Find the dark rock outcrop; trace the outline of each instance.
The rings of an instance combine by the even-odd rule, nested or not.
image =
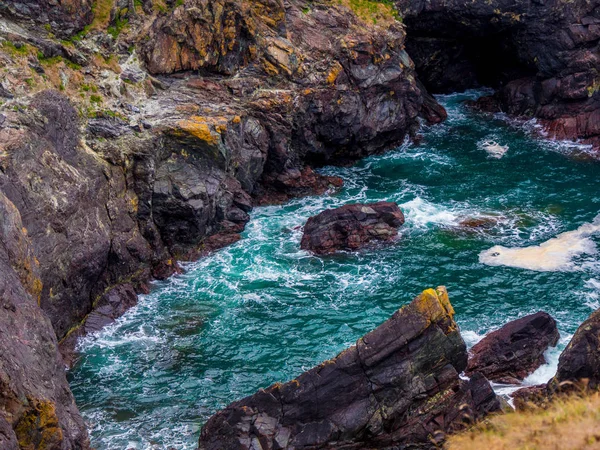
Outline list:
[[[39,265],[27,231],[24,227],[19,210],[4,194],[0,193],[0,448],[10,450],[15,449],[85,449],[89,447],[85,425],[78,411],[67,382],[63,365],[58,349],[56,336],[48,319],[38,305],[42,288]]]
[[[91,0],[3,0],[0,4],[0,15],[12,17],[22,20],[32,20],[38,23],[49,26],[55,34],[61,37],[67,37],[81,30],[92,21],[93,17]]]
[[[37,440],[39,423],[50,424],[63,435],[64,448],[84,446],[85,433],[62,374],[55,343],[58,338],[68,362],[72,356],[68,351],[79,335],[100,329],[135,303],[137,293],[147,291],[150,278],[164,278],[178,270],[178,259],[194,258],[238,239],[254,204],[323,192],[341,185],[340,179],[318,175],[312,168],[325,163],[346,162],[394,147],[417,130],[422,117],[433,123],[444,119],[446,113],[416,82],[413,64],[404,49],[405,31],[399,22],[385,28],[361,20],[348,8],[322,1],[199,1],[157,3],[124,0],[96,3],[96,13],[106,15],[69,42],[56,40],[74,33],[92,21],[88,0],[1,2],[0,59],[7,70],[1,75],[5,101],[0,106],[0,192],[19,212],[36,266],[34,302],[20,320],[30,319],[33,337],[8,325],[5,346],[13,339],[30,339],[34,346],[50,322],[55,333],[45,340],[38,367],[64,391],[39,392],[26,386],[0,390],[0,405],[12,415],[0,418],[0,431],[8,427]],[[24,370],[31,361],[25,352],[12,355],[0,352],[0,365]],[[7,278],[7,290],[21,292],[28,281],[19,276]],[[31,380],[47,388],[50,384],[35,369]],[[55,408],[56,416],[40,422],[35,415]],[[19,381],[19,372],[8,372],[1,382]],[[198,73],[175,73],[192,69],[202,70]],[[18,418],[31,411],[24,422]]]
[[[309,218],[304,227],[304,232],[301,242],[301,248],[319,254],[326,254],[341,250],[356,250],[373,241],[389,241],[397,235],[397,229],[404,224],[404,216],[397,204],[390,202],[380,202],[371,204],[350,204],[334,209],[326,210],[315,216]]]
[[[550,384],[557,385],[563,382],[576,382],[584,381],[591,390],[600,387],[600,310],[597,310],[579,327],[568,345],[559,357],[559,363],[556,375]]]
[[[468,381],[461,380],[458,375],[467,365],[466,347],[453,318],[454,312],[444,288],[426,290],[410,304],[400,309],[386,322],[359,340],[356,345],[285,384],[276,384],[232,404],[209,419],[202,429],[199,446],[202,450],[259,448],[266,449],[318,448],[364,449],[369,448],[403,448],[407,445],[433,446],[431,439],[437,433],[449,432],[461,428],[465,415],[476,419],[489,412],[499,410],[500,404],[485,377],[477,373]]]
[[[485,100],[487,108],[500,109],[514,116],[536,117],[540,119],[552,137],[563,139],[580,139],[600,147],[600,79],[597,74],[600,63],[600,7],[596,1],[576,0],[572,2],[553,0],[542,2],[531,0],[438,0],[434,1],[412,0],[395,0],[408,27],[407,50],[416,63],[417,71],[426,87],[434,92],[449,92],[483,85],[498,88],[494,101]]]
[[[544,312],[540,312],[512,321],[485,337],[471,349],[468,365],[465,371],[467,375],[478,372],[484,375],[490,380],[502,383],[517,384],[543,364],[545,364],[544,352],[550,347],[556,345],[559,339],[559,333],[554,319],[548,314]]]

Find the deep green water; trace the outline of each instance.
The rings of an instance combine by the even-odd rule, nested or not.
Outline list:
[[[587,158],[581,148],[537,140],[500,117],[493,118],[469,113],[460,101],[477,96],[477,92],[440,97],[450,113],[447,123],[424,130],[424,142],[418,147],[407,145],[385,155],[369,158],[350,168],[328,168],[323,171],[343,177],[347,185],[338,195],[300,199],[283,206],[256,208],[240,242],[187,267],[187,273],[157,284],[150,295],[142,296],[138,305],[112,326],[80,343],[82,357],[68,377],[80,408],[91,429],[92,443],[100,449],[159,448],[192,449],[197,441],[200,426],[214,411],[275,381],[284,381],[331,357],[388,318],[398,308],[428,286],[447,285],[464,336],[469,345],[507,321],[541,309],[557,318],[562,337],[558,349],[549,351],[550,365],[539,370],[529,382],[544,380],[552,376],[559,351],[600,300],[600,262],[594,248],[598,235],[585,242],[585,251],[559,270],[542,272],[479,263],[479,254],[495,245],[518,247],[535,245],[594,220],[600,211],[600,162]],[[347,203],[389,200],[400,204],[407,219],[396,244],[356,253],[320,258],[299,250],[301,231],[296,228],[321,210]],[[499,215],[498,225],[486,230],[467,230],[457,225],[464,219],[489,214]],[[503,159],[490,158],[480,145],[486,138],[510,147]]]

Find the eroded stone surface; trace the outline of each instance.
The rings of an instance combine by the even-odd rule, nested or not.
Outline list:
[[[319,254],[326,254],[341,250],[355,250],[365,246],[374,241],[390,241],[397,235],[398,228],[404,224],[404,216],[397,204],[390,202],[379,202],[371,204],[352,204],[333,209],[326,210],[315,216],[309,218],[305,226],[300,248]]]
[[[335,448],[353,449],[399,447],[410,444],[432,446],[432,436],[461,428],[465,414],[474,420],[501,407],[486,378],[477,373],[468,381],[461,380],[458,375],[467,365],[466,347],[453,318],[454,312],[444,287],[425,291],[410,304],[400,309],[387,321],[359,340],[356,345],[285,384],[276,384],[232,404],[209,419],[202,430],[198,448],[208,450],[228,448],[250,449]]]

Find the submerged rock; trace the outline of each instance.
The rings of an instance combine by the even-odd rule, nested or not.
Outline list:
[[[465,416],[476,419],[487,413],[500,410],[500,404],[485,377],[476,373],[468,382],[458,377],[467,365],[466,346],[453,319],[454,312],[444,287],[426,290],[411,303],[397,311],[391,318],[334,358],[323,363],[285,384],[278,383],[232,404],[209,419],[202,429],[199,446],[202,450],[240,449],[345,448],[349,449],[399,447],[412,444],[431,446],[431,437],[461,428]]]
[[[553,380],[553,384],[559,384],[565,382],[576,382],[583,381],[587,383],[590,388],[594,389],[600,387],[600,309],[592,313],[588,319],[579,327],[568,345],[559,358],[557,373]]]
[[[363,247],[371,241],[389,241],[397,235],[397,229],[404,224],[404,216],[397,204],[390,202],[380,202],[371,204],[355,204],[345,205],[339,208],[326,210],[315,216],[309,218],[304,228],[304,232],[301,242],[301,248],[319,254],[326,254],[341,250],[353,250]]]
[[[551,346],[556,346],[559,336],[555,320],[548,314],[544,312],[539,312],[510,322],[485,337],[471,349],[466,374],[469,375],[476,372],[480,372],[490,380],[502,383],[517,384],[543,364],[545,364],[544,352]]]

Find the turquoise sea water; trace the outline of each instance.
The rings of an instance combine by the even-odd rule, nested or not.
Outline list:
[[[583,250],[552,272],[481,264],[479,254],[494,246],[529,247],[593,221],[600,211],[600,162],[585,156],[585,148],[538,140],[501,117],[484,116],[467,111],[461,102],[480,93],[471,92],[439,97],[450,113],[447,123],[423,130],[424,140],[420,146],[407,145],[385,155],[368,158],[349,168],[327,168],[322,171],[342,177],[347,184],[337,195],[297,199],[286,205],[256,208],[240,242],[186,267],[187,273],[156,284],[151,294],[141,297],[138,305],[113,325],[80,343],[82,356],[68,376],[79,406],[90,426],[93,445],[100,449],[194,449],[202,423],[218,409],[273,382],[288,380],[347,347],[428,286],[446,285],[457,313],[456,318],[469,345],[507,321],[542,309],[556,317],[562,337],[558,348],[547,353],[550,364],[538,370],[527,382],[540,382],[552,376],[558,354],[580,323],[600,304],[600,259],[594,250],[600,235],[580,236]],[[395,200],[405,212],[406,222],[396,243],[351,254],[316,257],[298,249],[301,233],[298,226],[323,209],[348,203]],[[481,230],[460,226],[462,220],[493,215],[496,223]],[[500,160],[489,156],[483,145],[487,139],[510,147]]]

